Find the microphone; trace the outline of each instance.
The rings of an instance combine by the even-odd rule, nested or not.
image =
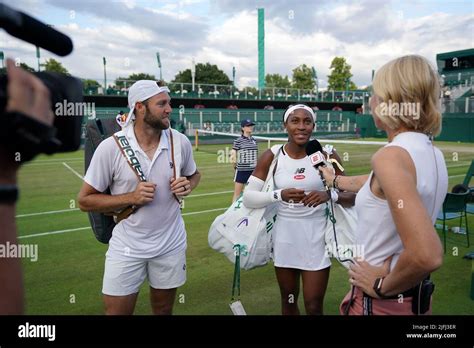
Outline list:
[[[27,42],[45,49],[60,56],[65,56],[71,53],[73,49],[73,44],[70,38],[60,32],[22,12],[13,9],[3,4],[0,4],[0,27],[4,28],[11,35]]]
[[[322,150],[323,150],[321,144],[316,140],[311,140],[306,147],[306,153],[310,159],[311,163],[315,169],[319,172],[320,176],[325,188],[328,193],[330,192],[325,179],[322,173],[318,168],[323,165],[332,166],[327,162]]]

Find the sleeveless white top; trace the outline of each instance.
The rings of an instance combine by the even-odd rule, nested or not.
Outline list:
[[[391,264],[391,270],[395,266],[400,254],[403,250],[403,246],[392,217],[390,209],[386,200],[376,197],[370,189],[370,183],[373,173],[371,172],[368,179],[357,194],[355,206],[358,216],[358,224],[356,232],[356,243],[364,247],[364,257],[366,261],[375,266],[381,266],[389,256],[394,255]],[[417,190],[428,213],[434,225],[438,213],[441,208],[448,186],[448,173],[442,152],[437,148],[433,146],[427,135],[416,132],[404,132],[397,135],[387,146],[400,146],[408,152],[416,169]],[[414,229],[411,233],[418,233]]]
[[[279,154],[277,165],[277,169],[274,176],[275,189],[282,189],[293,188],[305,190],[306,195],[311,191],[324,191],[324,187],[318,171],[312,165],[308,155],[301,159],[295,159],[291,158],[283,147]],[[309,217],[324,216],[326,204],[322,204],[316,207],[309,207],[305,206],[301,203],[290,203],[283,201],[279,201],[277,216],[282,217],[298,218]]]

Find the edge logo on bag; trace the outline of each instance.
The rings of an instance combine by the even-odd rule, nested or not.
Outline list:
[[[132,167],[134,169],[138,176],[140,181],[146,181],[146,178],[144,174],[139,161],[130,145],[128,141],[124,135],[114,135],[124,153],[127,157],[127,159]]]

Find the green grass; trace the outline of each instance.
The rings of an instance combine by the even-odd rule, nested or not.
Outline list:
[[[20,239],[21,243],[38,243],[39,256],[37,262],[23,260],[27,308],[27,314],[103,314],[101,291],[106,246],[96,241],[90,228],[76,231]],[[18,218],[18,230],[20,236],[85,227],[90,226],[86,214],[69,208],[76,207],[76,196],[82,181],[63,165],[63,161],[83,175],[83,151],[73,153],[59,154],[51,157],[41,156],[21,169],[20,176],[21,197],[16,214],[26,214],[71,209],[66,212],[23,217]],[[179,289],[175,309],[175,314],[231,314],[228,306],[232,284],[233,266],[224,256],[210,249],[207,240],[208,229],[214,218],[223,211],[215,211],[184,216],[188,237],[188,279],[186,285]],[[433,310],[434,314],[474,314],[474,302],[469,298],[471,279],[471,261],[462,258],[468,251],[465,236],[448,232],[448,249],[442,268],[433,275],[436,286]],[[280,314],[279,292],[272,265],[242,273],[242,301],[249,314]],[[203,178],[193,195],[233,190],[233,172],[230,165],[217,163],[217,153],[226,145],[205,145],[193,153]],[[462,181],[470,162],[474,157],[474,144],[438,143],[445,155],[450,177],[450,187]],[[348,175],[368,173],[371,155],[377,150],[378,146],[336,144],[337,151],[346,160],[345,165]],[[347,272],[334,260],[325,301],[325,314],[337,314],[340,301],[348,290]],[[184,214],[228,207],[232,193],[223,193],[210,196],[186,198]],[[148,287],[146,282],[141,290],[136,309],[137,314],[151,314],[148,298]],[[472,232],[474,228],[474,214],[469,217]],[[449,225],[454,226],[459,222],[452,220]],[[262,153],[266,144],[260,144]]]

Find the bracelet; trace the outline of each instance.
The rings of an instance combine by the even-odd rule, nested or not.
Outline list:
[[[334,189],[339,189],[338,184],[337,186],[337,181],[336,181],[339,176],[340,175],[335,175],[335,177],[334,177],[332,185]]]

